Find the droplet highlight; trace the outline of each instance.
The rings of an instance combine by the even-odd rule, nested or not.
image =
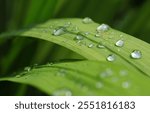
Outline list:
[[[124,41],[123,40],[119,40],[114,44],[118,47],[122,47],[124,45]]]
[[[106,59],[107,59],[107,61],[111,62],[115,60],[115,58],[116,60],[115,55],[111,54],[112,55],[108,55]]]
[[[93,45],[92,43],[88,45],[88,48],[90,48],[94,47],[94,43]]]

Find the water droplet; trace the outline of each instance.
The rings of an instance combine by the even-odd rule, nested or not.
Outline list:
[[[29,72],[31,69],[31,67],[25,67],[24,70],[25,71]]]
[[[48,61],[47,66],[52,66],[53,65],[52,61],[51,63],[49,62]]]
[[[98,31],[96,32],[107,31],[111,28],[106,24],[100,24],[102,25],[98,26],[96,30]]]
[[[100,44],[97,45],[98,48],[104,49],[106,47],[100,43]]]
[[[93,45],[92,43],[87,46],[90,48],[94,47],[94,43]]]
[[[17,75],[14,77],[19,78],[21,77],[21,75]]]
[[[54,29],[54,30],[52,34],[52,35],[57,36],[59,36],[65,33],[66,32],[66,28],[64,27],[60,27],[56,29]]]
[[[139,59],[143,56],[142,55],[141,51],[137,50],[134,50],[131,54],[131,58],[135,59]]]
[[[110,61],[111,62],[115,60],[115,55],[112,54],[107,57],[107,61]]]
[[[100,89],[101,88],[103,87],[103,83],[101,82],[97,82],[96,84],[96,88]]]
[[[100,34],[95,34],[95,37],[100,37]]]
[[[83,33],[86,35],[87,35],[91,34],[88,32]]]
[[[121,37],[123,37],[122,33],[120,36]]]
[[[86,17],[81,21],[85,24],[88,24],[93,22],[91,18],[87,17]]]
[[[72,92],[70,90],[66,89],[59,89],[61,90],[57,90],[53,92],[53,95],[56,96],[72,96]]]
[[[85,37],[79,34],[77,36],[76,34],[75,40],[83,40],[84,38]]]
[[[113,71],[109,68],[106,69],[106,70],[100,73],[100,77],[102,78],[111,77],[109,76],[113,75]]]
[[[118,47],[122,47],[124,45],[124,41],[123,40],[119,40],[114,44]]]
[[[126,81],[122,83],[122,87],[125,88],[129,88],[130,87],[130,83],[127,81]]]

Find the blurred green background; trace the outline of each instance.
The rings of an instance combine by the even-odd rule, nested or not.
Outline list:
[[[0,33],[6,32],[32,26],[36,24],[44,22],[50,19],[57,18],[81,18],[88,17],[92,18],[95,22],[102,23],[107,23],[112,27],[118,30],[122,31],[126,33],[134,36],[149,43],[150,43],[150,38],[149,40],[150,32],[150,0],[0,0]],[[14,38],[4,39],[0,39],[0,76],[7,76],[11,75],[19,70],[21,70],[26,66],[37,64],[44,64],[48,62],[53,62],[62,61],[65,59],[69,60],[76,59],[85,59],[77,54],[67,49],[51,43],[41,40],[34,39],[30,38],[22,38],[16,37]],[[8,82],[1,82],[0,87],[0,95],[46,95],[32,87],[27,86]]]

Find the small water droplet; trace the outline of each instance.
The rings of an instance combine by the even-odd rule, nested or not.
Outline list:
[[[57,36],[59,36],[65,33],[66,32],[66,28],[64,27],[59,27],[55,29],[54,30],[52,34],[52,35]]]
[[[122,33],[120,36],[121,37],[123,37]]]
[[[84,38],[85,37],[79,34],[77,36],[76,34],[75,40],[83,40]]]
[[[103,83],[101,82],[97,82],[96,84],[96,88],[100,89],[101,88],[103,87]]]
[[[122,83],[122,87],[125,88],[129,88],[130,87],[130,83],[127,81],[126,81]]]
[[[91,18],[87,17],[86,17],[81,21],[85,24],[88,24],[93,22]]]
[[[24,70],[25,71],[29,72],[30,70],[31,72],[31,67],[27,66],[29,67],[25,67]]]
[[[90,48],[94,47],[94,43],[93,45],[92,43],[87,46]]]
[[[66,89],[59,89],[61,90],[57,90],[53,92],[53,95],[56,96],[72,96],[72,92],[70,90]]]
[[[115,60],[115,55],[112,54],[107,56],[107,61],[110,61],[111,62]]]
[[[137,50],[134,50],[131,54],[131,58],[135,59],[139,59],[143,56],[142,55],[141,51]]]
[[[123,40],[119,40],[114,44],[118,47],[122,47],[124,45],[124,41]]]
[[[102,25],[98,26],[96,30],[98,31],[96,32],[107,31],[111,28],[106,24],[100,24]]]
[[[100,37],[100,34],[95,34],[95,37]]]
[[[96,46],[99,48],[104,49],[106,47],[100,43]]]
[[[19,78],[21,77],[21,75],[17,75],[14,77]]]
[[[89,32],[86,32],[84,33],[86,36],[90,34]]]

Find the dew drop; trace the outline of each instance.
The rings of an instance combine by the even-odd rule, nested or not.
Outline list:
[[[130,87],[130,83],[127,81],[126,81],[122,83],[122,87],[125,88],[129,88]]]
[[[122,47],[124,45],[124,41],[123,40],[119,40],[114,44],[118,47]]]
[[[93,22],[91,18],[87,17],[86,17],[81,21],[85,24],[88,24]]]
[[[90,34],[89,32],[86,32],[84,33],[86,36]]]
[[[131,54],[131,58],[135,59],[139,59],[143,56],[142,55],[141,51],[137,50],[134,50]]]
[[[64,27],[60,27],[58,28],[53,30],[53,31],[52,35],[57,36],[59,36],[65,33],[66,32],[66,28]]]
[[[27,72],[31,71],[31,67],[26,67],[25,66],[24,71],[28,71]]]
[[[98,48],[104,49],[106,47],[104,45],[100,44],[98,44],[97,47]]]
[[[90,48],[94,47],[94,43],[93,45],[92,43],[87,46]]]
[[[100,89],[101,88],[103,87],[103,83],[101,82],[97,82],[96,84],[96,88]]]
[[[85,37],[79,34],[77,36],[76,34],[75,40],[83,40],[84,38]]]
[[[111,54],[112,55],[107,56],[107,61],[110,61],[111,62],[115,60],[115,55]]]
[[[54,64],[52,62],[48,62],[47,65],[48,66],[52,66]]]
[[[53,92],[53,95],[56,96],[72,96],[72,92],[70,90],[66,89],[59,89],[61,90],[57,90]]]
[[[19,78],[21,77],[21,75],[17,75],[14,77]]]
[[[100,37],[100,34],[95,34],[95,37]]]
[[[96,30],[98,31],[96,32],[107,31],[111,28],[106,24],[100,24],[102,25],[98,26]]]

